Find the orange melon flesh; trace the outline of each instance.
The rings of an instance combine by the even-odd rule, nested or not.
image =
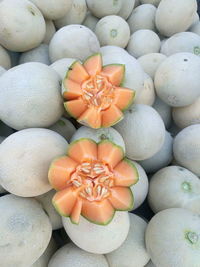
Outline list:
[[[111,105],[108,109],[102,112],[102,127],[109,127],[115,124],[123,118],[123,114],[120,109],[116,106],[115,105]]]
[[[77,224],[79,223],[81,213],[82,207],[82,201],[81,199],[77,199],[77,200],[72,210],[70,217],[72,223]]]
[[[77,162],[66,156],[62,157],[61,157],[53,161],[51,165],[49,170],[48,177],[50,183],[54,189],[59,190],[65,189],[67,187],[67,183],[70,178],[71,173],[73,172],[78,164]]]
[[[133,101],[135,95],[135,91],[127,88],[116,87],[115,92],[115,96],[113,104],[115,104],[120,110],[124,110],[128,108]]]
[[[71,213],[74,206],[76,202],[77,197],[76,195],[77,193],[73,191],[71,187],[69,187],[65,189],[56,193],[54,196],[52,200],[52,202],[55,208],[61,216],[70,216]]]
[[[64,91],[63,96],[65,99],[70,100],[75,99],[81,96],[82,95],[82,91],[81,86],[77,83],[69,79],[65,79],[63,82],[64,87],[66,91]]]
[[[68,72],[67,73],[66,78],[67,78],[74,81],[75,82],[79,84],[80,84],[85,81],[85,80],[89,78],[89,75],[85,69],[79,61],[75,61],[69,68]]]
[[[115,184],[116,186],[120,186],[129,187],[134,184],[138,181],[138,174],[137,170],[133,164],[127,159],[125,159],[121,161],[114,169]]]
[[[85,200],[83,202],[82,211],[81,213],[85,218],[94,223],[99,224],[105,225],[109,223],[112,219],[114,215],[114,211],[115,212],[112,206],[107,199],[103,199],[102,201],[98,201],[92,202]]]
[[[103,162],[108,164],[113,168],[124,158],[124,154],[122,148],[116,145],[110,141],[108,140],[102,140],[98,145],[98,159]]]
[[[101,127],[101,114],[97,108],[95,107],[91,107],[89,108],[78,118],[78,122],[82,124],[96,129]]]
[[[109,198],[109,200],[113,207],[117,210],[131,210],[133,207],[133,195],[130,189],[131,188],[123,187],[114,187],[112,188],[111,189],[111,195]]]
[[[99,73],[102,69],[102,59],[101,54],[96,54],[91,56],[87,59],[86,60],[83,65],[88,73],[89,73],[89,75],[93,76]]]
[[[93,140],[89,139],[80,139],[71,143],[68,148],[68,156],[77,161],[80,163],[84,161],[98,160],[97,159],[97,145]]]
[[[80,99],[71,100],[64,103],[65,108],[70,115],[75,118],[77,118],[87,109],[87,105],[85,103],[82,99],[83,98],[78,98]]]
[[[101,73],[102,75],[107,77],[108,79],[113,85],[118,86],[122,83],[124,77],[125,71],[125,65],[121,64],[112,64],[104,66]]]

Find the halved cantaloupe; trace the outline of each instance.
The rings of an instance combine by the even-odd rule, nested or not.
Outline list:
[[[64,104],[65,108],[70,114],[73,117],[77,119],[79,123],[86,125],[93,128],[109,127],[115,124],[120,120],[123,119],[123,111],[129,107],[132,103],[135,95],[135,91],[127,88],[119,87],[122,83],[125,75],[125,66],[122,64],[113,64],[102,66],[102,59],[101,54],[95,54],[91,56],[82,64],[78,61],[74,62],[70,67],[63,81],[62,87],[63,91],[63,96],[66,101]]]
[[[82,138],[71,143],[68,148],[67,155],[59,158],[53,161],[50,167],[48,177],[50,182],[55,189],[60,190],[55,195],[53,199],[53,204],[58,212],[63,216],[70,216],[72,223],[78,223],[81,214],[83,216],[93,223],[105,225],[109,223],[112,219],[116,210],[130,210],[133,206],[133,198],[132,193],[129,187],[133,184],[137,182],[138,176],[136,169],[124,156],[123,149],[108,140],[104,140],[97,144],[92,139]]]

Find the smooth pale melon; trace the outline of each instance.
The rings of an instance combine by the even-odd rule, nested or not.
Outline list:
[[[108,15],[113,15],[117,14],[120,10],[123,4],[123,1],[121,0],[100,0],[102,1],[96,0],[86,0],[87,5],[90,12],[95,16],[99,18],[101,18]]]
[[[198,97],[192,104],[185,107],[173,108],[172,111],[172,116],[175,123],[178,127],[183,128],[187,127],[194,124],[199,124],[200,122],[200,97]]]
[[[198,9],[196,13],[194,13],[192,22],[189,29],[190,32],[190,28],[197,24],[198,23],[200,18],[199,19]]]
[[[9,54],[6,49],[2,46],[0,44],[0,66],[7,70],[7,69],[11,68],[11,59]]]
[[[106,257],[108,261],[110,267],[142,267],[148,262],[150,258],[149,255],[146,250],[145,243],[145,232],[147,225],[146,221],[145,221],[137,215],[129,213],[130,223],[130,227],[128,235],[124,243],[117,249],[110,253],[106,254]]]
[[[62,136],[68,141],[70,141],[71,137],[75,134],[76,130],[76,129],[72,123],[70,123],[72,122],[63,117],[61,117],[60,120],[58,120],[55,124],[50,127],[49,128],[49,129],[54,131],[58,133]]]
[[[157,70],[155,77],[155,86],[157,95],[167,104],[174,107],[180,107],[189,105],[193,103],[200,94],[200,58],[192,53],[179,53],[172,55],[162,62],[162,63]]]
[[[200,22],[198,22],[190,28],[190,32],[192,32],[198,34],[200,37]]]
[[[48,65],[52,64],[50,63],[49,54],[49,48],[47,44],[42,44],[36,48],[30,50],[21,54],[19,60],[19,64],[21,64],[29,62],[39,62]]]
[[[0,2],[0,43],[6,48],[12,51],[16,51],[21,52],[26,51],[38,46],[44,38],[45,34],[45,21],[39,9],[33,4],[29,1],[25,0],[7,0]]]
[[[51,40],[50,44],[49,45],[49,53],[52,63],[56,61],[57,60],[64,58],[74,58],[82,60],[84,60],[92,54],[99,52],[100,47],[99,42],[95,34],[88,28],[82,25],[69,25],[64,27],[57,31]]]
[[[120,10],[117,15],[120,16],[126,20],[127,20],[127,19],[130,15],[135,5],[135,0],[123,0],[123,3],[120,9]]]
[[[149,186],[148,178],[145,171],[142,166],[135,161],[130,161],[133,163],[137,170],[139,175],[139,177],[138,181],[135,185],[131,186],[131,190],[133,194],[134,198],[134,205],[133,210],[137,209],[144,201],[147,195],[148,191],[148,184]]]
[[[94,16],[89,12],[86,14],[86,16],[82,24],[87,27],[93,31],[94,31],[95,28],[97,23],[99,20],[99,19]]]
[[[168,129],[171,123],[172,116],[171,113],[171,107],[164,102],[158,97],[157,96],[153,105],[153,107],[159,114],[163,120],[164,123],[166,128]]]
[[[61,59],[60,59],[56,61],[52,64],[50,66],[56,71],[59,76],[61,81],[63,80],[66,75],[67,72],[69,68],[73,63],[74,62],[77,60],[73,58],[63,58]]]
[[[54,20],[64,16],[68,11],[70,8],[72,4],[72,0],[50,0],[52,1],[46,0],[41,0],[43,1],[37,0],[29,0],[32,2],[39,8],[43,15],[46,19]]]
[[[6,191],[0,184],[0,194],[7,192]],[[1,144],[6,137],[0,136],[0,142]]]
[[[63,16],[56,20],[54,22],[57,28],[59,29],[67,25],[74,24],[82,24],[86,16],[87,10],[86,0],[72,0],[71,6],[70,8]]]
[[[5,70],[4,68],[0,66],[0,76],[4,74],[6,72],[6,68]]]
[[[52,20],[47,20],[47,19],[45,20],[46,26],[46,31],[43,41],[43,43],[48,44],[49,44],[49,43],[56,31],[55,26]]]
[[[51,130],[39,128],[31,128],[16,132],[5,139],[0,146],[0,184],[8,191],[14,194],[25,197],[40,195],[46,193],[52,188],[48,181],[48,171],[51,161],[57,157],[65,154],[68,144],[64,138]]]
[[[82,249],[92,253],[101,254],[105,254],[110,252],[120,247],[125,240],[128,234],[130,223],[128,212],[124,212],[120,211],[121,212],[116,212],[114,217],[112,221],[108,225],[104,226],[95,224],[90,222],[83,217],[81,217],[78,225],[72,224],[69,218],[63,218],[63,225],[67,233],[70,238],[76,245]]]
[[[152,210],[156,213],[162,210],[170,208],[183,208],[188,209],[196,213],[200,214],[200,197],[199,199],[200,191],[200,179],[190,171],[182,167],[178,166],[170,166],[161,169],[157,172],[151,177],[148,197],[148,201],[150,206]]]
[[[188,210],[180,208],[173,208],[171,209],[164,210],[158,213],[152,218],[147,227],[146,234],[146,244],[147,250],[150,256],[153,263],[157,266],[167,267],[172,266],[177,266],[186,267],[190,266],[194,267],[198,267],[200,260],[200,237],[199,239],[200,231],[199,227],[200,223],[200,219],[199,215],[192,212]]]
[[[131,33],[133,33],[139,30],[146,29],[148,29],[154,31],[156,30],[155,23],[155,18],[156,10],[155,6],[154,6],[150,4],[143,4],[145,5],[141,5],[136,8],[134,8],[132,12],[127,21],[130,27]]]
[[[150,30],[146,29],[142,29],[144,30],[139,30],[133,33],[130,38],[128,43],[127,48],[128,53],[135,57],[136,58],[143,56],[150,53],[158,53],[160,50],[161,44],[159,36],[154,32]]]
[[[130,29],[128,24],[124,19],[119,16],[113,15],[109,15],[111,16],[106,16],[99,20],[97,23],[94,31],[99,40],[101,46],[109,45],[113,45],[118,46],[124,48],[127,46],[130,36]]]
[[[157,7],[161,1],[162,0],[141,0],[141,3],[144,4],[151,4]]]
[[[153,80],[155,75],[155,74],[159,66],[166,58],[166,56],[160,53],[151,53],[144,55],[138,58],[138,60],[142,67],[146,74],[147,73]]]
[[[52,190],[48,192],[39,196],[35,197],[41,204],[43,208],[47,214],[51,223],[53,231],[54,230],[56,230],[62,228],[62,222],[61,217],[55,209],[52,203],[53,196],[54,196],[56,192],[55,190]]]
[[[51,259],[49,263],[48,267],[64,267],[62,266],[69,267],[95,267],[108,267],[108,264],[104,256],[105,255],[99,255],[91,253],[90,253],[79,248],[72,243],[71,242],[58,249]]]
[[[15,266],[26,267],[32,265],[43,253],[47,247],[49,243],[51,237],[52,231],[51,225],[48,217],[43,210],[40,204],[36,200],[29,198],[24,198],[18,197],[10,194],[4,196],[0,198],[0,210],[3,215],[1,218],[0,225],[1,238],[0,241],[0,255],[1,267]],[[12,250],[12,257],[11,255]]]
[[[97,143],[98,143],[106,139],[111,141],[119,146],[125,150],[125,145],[122,137],[115,129],[111,127],[107,128],[93,129],[85,126],[81,126],[73,135],[70,141],[71,142],[72,142],[81,138],[89,138],[93,140]]]
[[[200,176],[200,137],[200,124],[196,124],[187,127],[180,131],[176,137],[175,136],[173,147],[174,157],[177,162],[182,166],[188,169],[194,173],[198,176]]]
[[[176,33],[186,31],[190,26],[193,21],[193,17],[197,10],[197,1],[195,0],[162,0],[159,5],[156,12],[156,26],[159,32],[165,36],[169,37]]]
[[[187,52],[192,53],[196,55],[199,55],[200,53],[200,36],[194,33],[190,32],[182,32],[180,33],[174,34],[172,37],[168,38],[162,46],[160,52],[168,57],[170,55],[182,52]]]
[[[170,133],[166,131],[165,136],[165,140],[161,148],[156,154],[149,158],[145,160],[139,162],[143,168],[144,168],[147,173],[153,173],[166,166],[172,161],[173,157],[173,139]]]
[[[145,105],[139,104],[135,104],[127,111],[123,120],[116,124],[114,128],[121,134],[124,140],[126,147],[126,153],[127,157],[133,160],[143,160],[148,158],[152,156],[159,151],[162,146],[164,142],[165,136],[165,127],[163,122],[160,116],[152,107]]]
[[[48,127],[57,121],[63,115],[63,102],[60,90],[59,78],[56,72],[50,67],[44,64],[36,62],[32,62],[28,63],[25,63],[7,71],[4,75],[0,77],[0,108],[1,120],[9,126],[17,130],[33,127]]]

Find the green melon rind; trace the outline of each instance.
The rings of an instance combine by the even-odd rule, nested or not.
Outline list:
[[[99,145],[103,143],[109,143],[121,150],[123,156],[122,159],[123,161],[125,154],[124,149],[120,146],[116,144],[110,140],[108,139],[104,139],[106,140],[101,140],[101,141],[97,143]]]
[[[132,105],[135,99],[136,93],[136,91],[134,90],[132,90],[133,92],[132,96],[129,102],[121,111],[124,112]]]
[[[84,68],[84,65],[88,60],[94,56],[95,56],[99,55],[101,58],[101,62],[103,62],[102,59],[102,54],[100,53],[95,53],[86,58],[82,65],[83,65]]]
[[[103,222],[100,223],[100,222],[89,219],[86,215],[85,217],[82,213],[81,215],[90,222],[98,225],[105,226],[109,224],[113,219],[116,211],[117,210],[113,209],[113,213],[111,217],[105,222],[101,223]]]
[[[97,146],[97,144],[93,139],[89,138],[81,138],[76,140],[75,140],[69,144],[67,151],[67,156],[71,157],[70,156],[70,150],[72,146],[73,148],[73,144],[74,146],[75,144],[84,140],[90,141],[92,143],[96,144]]]
[[[119,85],[119,86],[123,86],[122,85],[124,82],[125,77],[125,73],[126,69],[125,64],[111,63],[113,64],[108,64],[103,66],[102,68],[102,72],[104,68],[108,66],[121,66],[123,70],[123,74],[122,79]]]
[[[72,117],[76,119],[79,117],[73,116],[75,115],[71,113],[67,107],[66,103],[69,101],[65,101],[67,102],[64,102],[64,107],[68,114]],[[73,100],[72,99],[72,101],[73,101]]]
[[[139,180],[139,173],[137,169],[133,163],[127,158],[126,157],[121,161],[124,161],[129,165],[131,166],[135,173],[136,173],[137,177],[134,183],[129,186],[131,186],[136,184]]]

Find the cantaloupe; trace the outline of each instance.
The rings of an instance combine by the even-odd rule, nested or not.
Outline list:
[[[171,107],[164,102],[158,97],[157,96],[153,105],[153,108],[158,112],[162,119],[165,125],[165,126],[167,130],[170,126],[172,118],[171,109]]]
[[[183,208],[188,209],[196,213],[200,214],[200,197],[199,199],[200,191],[200,181],[198,177],[188,170],[182,167],[178,166],[167,166],[169,167],[162,168],[151,177],[148,197],[148,201],[150,206],[152,210],[156,213],[162,210],[170,208]]]
[[[13,69],[8,70],[4,75],[0,77],[0,108],[1,120],[9,126],[17,130],[34,127],[48,127],[57,121],[63,115],[63,103],[60,89],[59,78],[56,72],[50,67],[44,64],[36,62],[30,62],[18,66]]]
[[[0,241],[0,259],[2,267],[14,266],[18,266],[25,267],[30,266],[41,256],[47,247],[49,243],[51,237],[52,231],[51,225],[48,217],[43,210],[40,204],[36,200],[29,198],[21,198],[10,194],[0,197],[0,210],[3,215],[1,218],[0,225],[1,238]],[[12,251],[12,256],[10,254]]]
[[[118,145],[125,150],[125,144],[122,137],[114,128],[110,127],[109,128],[93,129],[85,126],[81,126],[73,135],[70,141],[71,142],[72,142],[81,138],[89,138],[93,140],[97,143],[98,143],[104,140],[109,140],[114,143]]]
[[[95,28],[97,23],[99,20],[98,18],[93,15],[89,12],[87,12],[86,16],[82,24],[87,27],[93,31],[94,31]]]
[[[104,16],[111,15],[116,15],[120,10],[123,4],[123,1],[121,0],[100,0],[102,1],[96,0],[86,0],[89,11],[95,16],[99,18],[106,17]]]
[[[148,158],[152,156],[159,151],[162,146],[164,142],[165,136],[165,127],[163,122],[160,116],[152,107],[145,105],[139,104],[135,104],[127,111],[123,120],[114,126],[117,131],[121,134],[124,140],[126,147],[126,153],[127,157],[133,160],[143,160]]]
[[[200,167],[199,169],[200,163],[200,137],[199,139],[200,133],[200,124],[196,124],[187,127],[180,131],[176,137],[175,136],[173,147],[174,157],[177,162],[182,166],[188,169],[194,173],[198,176],[200,176]]]
[[[106,257],[108,261],[110,267],[142,267],[149,261],[150,257],[146,250],[145,243],[145,231],[147,226],[147,222],[146,222],[141,218],[138,216],[134,214],[129,213],[130,223],[130,227],[128,235],[125,241],[119,248],[115,250],[110,253],[106,254]]]
[[[173,155],[173,139],[170,133],[166,131],[165,136],[165,140],[162,147],[161,148],[156,154],[149,158],[145,160],[139,162],[143,168],[144,168],[147,173],[154,173],[160,169],[168,165],[172,161]]]
[[[200,58],[192,53],[178,53],[168,57],[166,60],[164,60],[157,70],[155,77],[155,86],[157,94],[165,103],[171,106],[176,107],[186,106],[192,104],[200,94],[200,78],[199,80],[200,72]]]
[[[82,60],[84,60],[92,54],[95,53],[99,52],[100,47],[99,42],[95,34],[88,28],[82,25],[73,25],[73,24],[61,28],[61,29],[57,31],[51,40],[50,44],[49,45],[49,52],[50,58],[52,63],[60,59],[65,58],[74,58]]]
[[[25,197],[29,197],[43,194],[50,190],[51,186],[48,181],[48,169],[51,162],[54,158],[63,155],[66,151],[68,144],[64,138],[58,134],[50,130],[46,129],[30,128],[15,133],[6,138],[0,145],[0,184],[8,191],[14,194]]]
[[[105,226],[97,225],[90,222],[81,216],[81,219],[79,225],[75,225],[71,223],[70,219],[66,218],[63,218],[63,225],[67,233],[70,238],[77,246],[86,251],[97,254],[105,254],[110,252],[116,249],[121,246],[127,237],[129,231],[130,223],[128,212],[116,212],[116,213],[111,223]]]
[[[138,181],[138,173],[133,163],[124,157],[124,149],[107,139],[97,143],[91,139],[85,138],[81,138],[71,143],[67,151],[67,155],[55,159],[50,166],[48,175],[49,181],[53,188],[58,191],[53,197],[52,202],[59,214],[66,217],[70,217],[72,223],[77,224],[79,223],[81,215],[90,221],[97,224],[107,225],[112,219],[116,210],[120,210],[124,211],[133,209],[133,196],[129,187]]]
[[[45,22],[46,26],[46,31],[43,41],[43,43],[48,44],[49,44],[49,43],[56,31],[55,26],[52,20],[47,20],[46,18]]]
[[[6,48],[12,51],[16,51],[21,52],[26,51],[38,46],[44,38],[45,34],[45,21],[39,9],[33,4],[29,1],[25,0],[7,0],[0,2],[0,43]]]
[[[176,266],[187,267],[189,266],[198,267],[200,260],[200,255],[199,251],[200,245],[200,238],[199,240],[200,231],[199,227],[200,223],[200,219],[199,215],[192,212],[188,210],[180,208],[173,208],[171,209],[164,210],[158,213],[152,218],[147,227],[146,234],[146,244],[147,250],[150,256],[153,263],[157,266],[167,267],[172,266]]]
[[[75,58],[64,58],[60,59],[56,61],[50,65],[57,73],[59,76],[61,82],[64,79],[69,68],[76,60]]]
[[[113,15],[109,15],[111,16],[106,16],[99,20],[97,23],[94,31],[97,36],[101,46],[109,45],[113,45],[118,46],[124,48],[127,46],[130,36],[130,29],[128,24],[124,19],[119,16]]]
[[[95,267],[93,266],[100,267],[109,267],[104,255],[99,255],[91,253],[88,252],[81,249],[76,246],[71,242],[58,249],[51,259],[49,263],[48,267],[64,267],[62,266],[69,267]]]
[[[135,4],[135,0],[123,0],[122,5],[117,15],[120,16],[126,20],[127,20],[131,13],[134,8]]]
[[[178,127],[183,128],[187,127],[194,124],[199,124],[200,122],[200,97],[198,97],[192,104],[184,107],[180,107],[174,108],[172,110],[172,116],[175,123]]]
[[[10,56],[6,49],[2,46],[0,44],[0,66],[6,69],[9,69],[11,66],[11,61]]]
[[[103,127],[109,127],[115,124],[123,118],[123,111],[127,109],[133,102],[135,94],[134,90],[122,87],[121,84],[123,82],[125,70],[125,66],[122,64],[115,63],[104,66],[102,66],[102,59],[101,54],[95,54],[91,56],[82,64],[78,61],[75,61],[68,70],[62,85],[62,91],[64,99],[66,100],[64,104],[65,108],[69,114],[82,124],[97,129]]]
[[[87,9],[86,0],[71,0],[71,6],[69,9],[63,16],[56,20],[54,22],[57,28],[59,29],[67,25],[74,24],[82,24],[86,16]]]
[[[29,62],[39,62],[48,65],[52,64],[50,63],[49,54],[49,48],[47,44],[41,44],[41,45],[33,49],[28,51],[21,54],[19,60],[19,64],[21,64]]]

